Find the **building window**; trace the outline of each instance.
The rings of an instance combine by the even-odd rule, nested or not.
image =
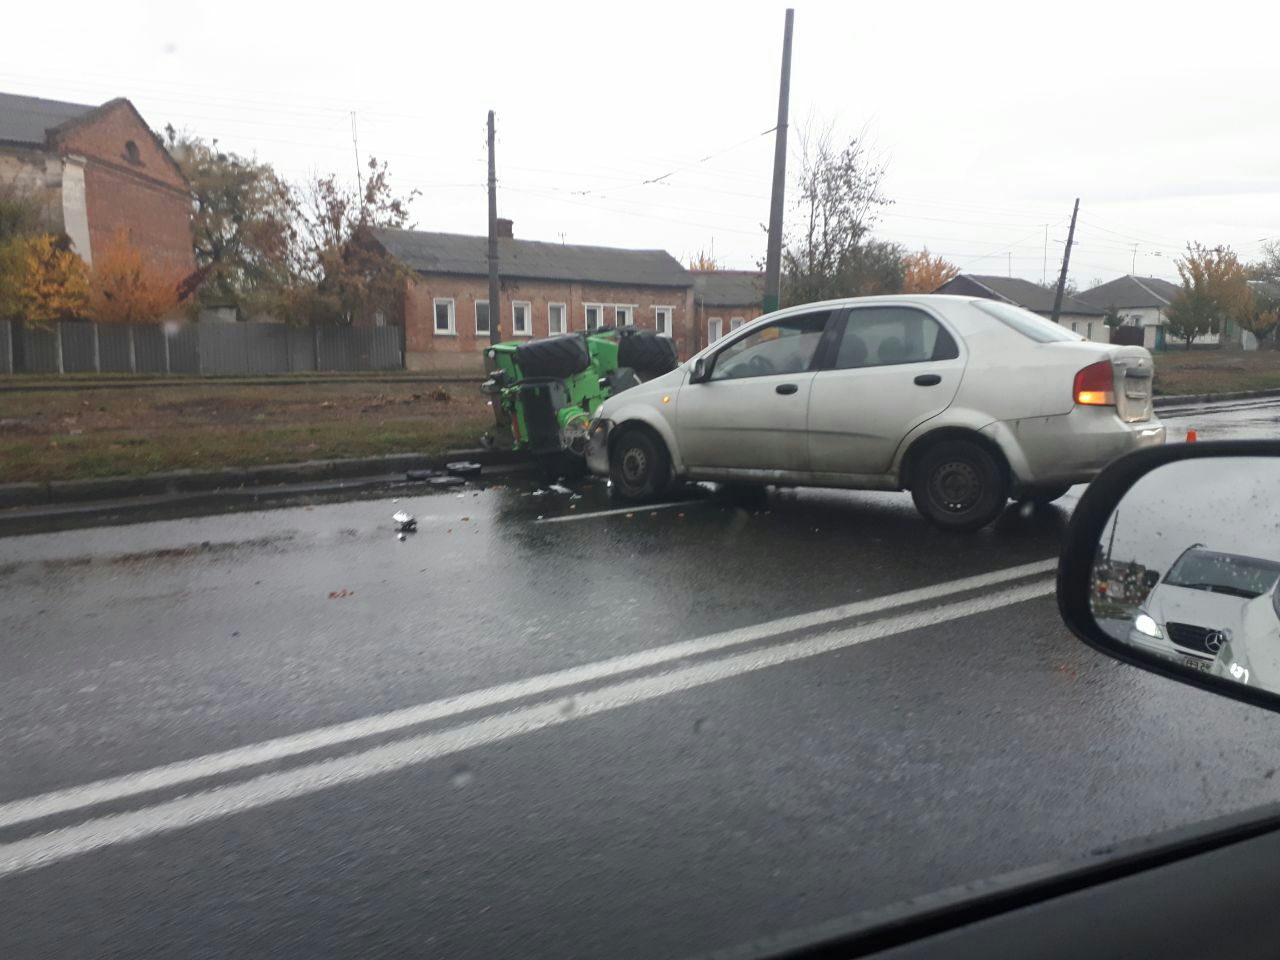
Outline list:
[[[549,335],[562,334],[566,332],[566,305],[563,303],[550,303],[548,306],[548,329]]]
[[[584,304],[585,329],[589,331],[596,330],[602,325],[603,309],[603,305],[599,304]]]
[[[477,300],[475,303],[475,331],[477,335],[488,335],[490,332],[490,319],[489,302],[486,300]]]
[[[438,298],[433,300],[434,314],[434,332],[438,335],[455,335],[455,307],[453,298]]]
[[[139,149],[136,142],[132,140],[128,140],[125,144],[125,159],[130,163],[136,165],[143,165],[143,161],[141,157]]]
[[[744,318],[740,317],[732,317],[730,323],[730,331],[736,330],[744,324]]]
[[[617,327],[630,326],[634,326],[634,306],[628,305],[615,305],[615,323]]]
[[[711,317],[708,321],[708,344],[716,342],[722,336],[723,330],[723,323],[721,318],[717,317]]]
[[[532,335],[531,318],[531,304],[527,302],[512,302],[512,331],[514,336],[528,336]]]
[[[669,337],[672,336],[672,321],[673,307],[654,307],[655,319],[655,329],[658,334]]]

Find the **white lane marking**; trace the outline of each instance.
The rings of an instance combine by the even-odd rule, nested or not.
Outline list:
[[[548,673],[388,712],[227,750],[124,775],[0,804],[0,828],[32,820],[338,745],[569,686],[582,684],[781,634],[954,594],[1052,571],[1057,560],[1046,560],[778,619]]]
[[[675,502],[647,505],[640,505],[579,514],[572,514],[536,519],[534,523],[555,523],[568,522],[624,514],[637,514],[711,502],[704,499],[698,499]]]
[[[989,595],[889,618],[819,636],[725,656],[668,672],[641,677],[474,721],[452,729],[415,736],[343,757],[325,760],[167,801],[132,811],[105,816],[0,846],[0,877],[41,867],[112,845],[135,841],[331,788],[398,771],[420,763],[745,674],[1050,595],[1054,589],[1053,580],[1042,580]]]

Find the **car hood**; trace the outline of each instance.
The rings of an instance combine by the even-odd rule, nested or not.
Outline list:
[[[687,364],[682,364],[669,372],[610,397],[597,409],[597,416],[609,420],[614,412],[626,404],[636,401],[643,401],[651,397],[677,391],[687,377]]]
[[[1236,632],[1240,629],[1244,609],[1251,602],[1245,598],[1161,583],[1152,591],[1145,606],[1146,612],[1163,625],[1171,621],[1214,629]]]

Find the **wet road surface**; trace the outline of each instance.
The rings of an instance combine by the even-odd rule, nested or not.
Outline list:
[[[544,493],[520,477],[500,486],[0,539],[0,956],[162,956],[541,955],[686,956],[1279,799],[1280,719],[1107,661],[1067,636],[1050,595],[1053,564],[1075,494],[1032,513],[1013,505],[993,528],[965,537],[930,529],[903,495],[784,491],[748,507],[695,487],[683,503],[617,512],[600,483]],[[1162,413],[1174,436],[1192,426],[1203,439],[1280,435],[1280,405],[1237,404]],[[418,515],[419,531],[398,542],[390,518],[401,507]]]

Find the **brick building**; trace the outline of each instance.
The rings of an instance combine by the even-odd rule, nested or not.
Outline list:
[[[674,337],[680,357],[689,357],[700,345],[695,319],[694,276],[665,251],[624,249],[520,240],[512,237],[510,221],[502,220],[499,229],[499,269],[501,280],[500,326],[502,338],[539,337],[606,326],[629,325]],[[489,340],[487,237],[391,229],[378,229],[373,234],[387,252],[414,272],[405,292],[401,315],[390,319],[405,326],[405,364],[411,370],[479,372],[483,367],[482,350]]]
[[[703,346],[713,342],[725,334],[762,315],[763,273],[754,271],[716,270],[716,271],[693,271],[698,332]]]
[[[120,230],[126,230],[130,241],[158,271],[176,278],[187,277],[195,268],[190,225],[192,206],[190,186],[179,167],[131,103],[123,97],[95,106],[0,93],[0,190],[12,185],[19,193],[37,198],[47,230],[68,235],[75,250],[88,264]]]

